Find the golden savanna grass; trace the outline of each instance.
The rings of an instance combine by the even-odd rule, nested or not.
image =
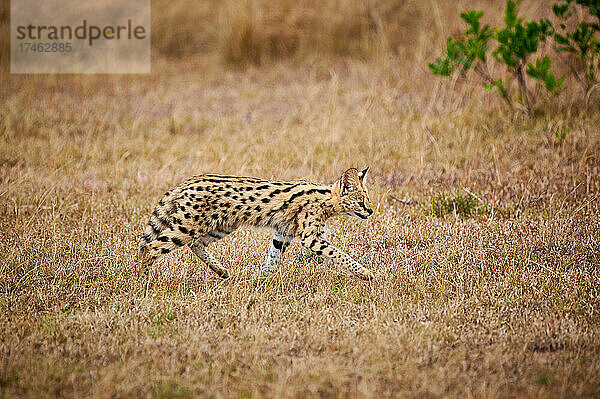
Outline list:
[[[568,85],[557,98],[542,103],[531,117],[509,114],[498,99],[469,82],[438,80],[425,67],[441,48],[447,35],[459,32],[458,9],[484,8],[486,22],[501,21],[502,2],[437,2],[247,1],[201,2],[153,1],[153,62],[151,75],[108,76],[8,75],[7,6],[1,5],[0,145],[0,395],[4,397],[156,397],[598,397],[600,388],[600,199],[600,116],[597,96],[585,107],[575,85]],[[222,281],[184,249],[159,260],[148,284],[134,270],[138,238],[154,204],[165,190],[194,174],[209,172],[331,182],[347,167],[370,165],[374,217],[365,223],[340,217],[331,224],[330,239],[378,275],[374,283],[364,283],[313,257],[294,242],[275,275],[266,279],[259,273],[270,239],[263,231],[237,231],[210,250],[231,271],[232,279]],[[534,18],[544,12],[541,2],[522,2],[521,13]],[[565,128],[571,130],[563,142],[554,133]]]

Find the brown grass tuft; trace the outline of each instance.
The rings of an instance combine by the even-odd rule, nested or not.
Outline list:
[[[293,2],[288,0],[266,1],[260,0],[228,1],[219,4],[191,2],[187,0],[179,0],[175,2],[156,2],[153,9],[153,45],[160,53],[170,56],[178,56],[215,51],[226,62],[233,65],[258,65],[283,59],[302,57],[312,54],[331,57],[346,56],[363,59],[370,58],[379,51],[396,53],[411,43],[406,43],[406,34],[412,34],[419,29],[417,20],[427,11],[427,7],[419,2],[391,0],[381,2],[347,1],[330,0],[323,2],[308,0]]]

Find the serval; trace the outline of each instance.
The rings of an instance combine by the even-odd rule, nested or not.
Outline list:
[[[359,277],[368,280],[373,279],[373,273],[327,241],[325,233],[326,221],[334,216],[345,215],[366,219],[373,214],[367,189],[365,185],[368,168],[361,171],[352,167],[344,172],[340,178],[331,185],[321,185],[302,180],[290,181],[272,181],[255,178],[210,174],[199,175],[189,179],[182,184],[166,192],[153,212],[145,229],[140,243],[143,271],[147,273],[150,266],[157,258],[180,247],[186,246],[222,278],[228,278],[229,272],[206,250],[209,244],[221,239],[240,227],[262,227],[274,230],[274,236],[262,270],[267,273],[273,272],[279,259],[294,237],[298,237],[302,245],[316,254],[330,259],[336,264],[348,269]]]

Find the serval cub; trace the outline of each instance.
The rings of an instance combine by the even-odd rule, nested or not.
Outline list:
[[[294,237],[298,237],[303,246],[315,253],[329,258],[335,263],[345,267],[361,278],[371,280],[374,274],[345,253],[330,244],[325,237],[325,223],[329,218],[339,215],[348,215],[366,220],[374,211],[368,206],[369,197],[365,184],[368,168],[362,171],[352,168],[345,171],[338,181],[329,186],[302,181],[269,181],[255,178],[208,174],[192,177],[180,185],[166,192],[151,216],[140,243],[143,271],[147,272],[149,267],[159,256],[186,245],[205,263],[222,278],[227,278],[229,274],[206,249],[209,244],[222,238],[240,227],[266,227],[274,230],[274,236],[263,269],[267,274],[274,270],[277,262]]]

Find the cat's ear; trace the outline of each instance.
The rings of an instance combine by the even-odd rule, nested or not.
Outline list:
[[[350,168],[344,172],[340,179],[341,187],[341,194],[346,195],[356,190],[358,185],[359,179],[359,174],[358,170],[354,168]]]
[[[363,185],[365,184],[367,174],[369,170],[369,167],[366,167],[366,168],[358,173],[358,177],[360,182],[364,184]]]

